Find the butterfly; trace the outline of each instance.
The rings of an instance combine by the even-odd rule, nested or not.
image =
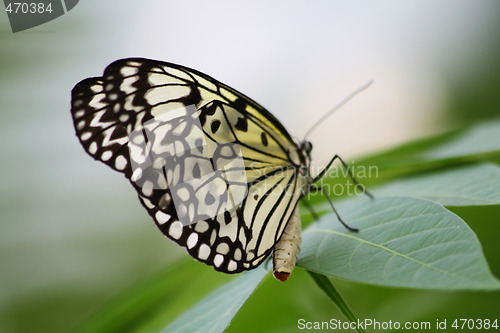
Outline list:
[[[323,174],[330,165],[317,177],[313,178],[310,173],[312,144],[308,141],[296,143],[281,123],[269,112],[250,98],[201,72],[177,64],[138,58],[114,61],[106,68],[102,77],[88,78],[78,83],[72,91],[71,111],[77,136],[88,154],[124,175],[136,190],[141,202],[163,234],[185,248],[192,257],[226,273],[237,273],[258,267],[274,249],[274,276],[284,282],[294,268],[300,249],[300,217],[298,207],[299,200]]]

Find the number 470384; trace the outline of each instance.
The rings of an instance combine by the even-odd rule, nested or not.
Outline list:
[[[10,14],[12,13],[16,14],[20,13],[25,14],[46,13],[44,12],[52,13],[51,3],[46,4],[42,3],[28,3],[16,2],[14,3],[8,3],[7,7],[6,8],[6,12]]]
[[[486,329],[484,330],[493,329],[498,329],[498,319],[493,320],[493,321],[489,319],[455,319],[452,325],[453,328],[458,329]]]

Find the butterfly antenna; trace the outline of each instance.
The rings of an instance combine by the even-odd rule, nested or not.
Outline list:
[[[354,91],[348,96],[328,112],[315,123],[306,133],[304,137],[304,142],[307,138],[312,132],[315,129],[326,119],[332,114],[343,106],[358,94],[368,88],[373,82],[373,80],[372,80],[367,83]]]

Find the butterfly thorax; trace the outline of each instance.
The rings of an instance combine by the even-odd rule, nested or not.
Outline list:
[[[312,143],[309,141],[302,141],[299,146],[298,152],[300,161],[299,172],[299,177],[303,178],[304,188],[301,190],[304,196],[309,190],[310,185],[313,183],[313,178],[310,173],[311,159]]]

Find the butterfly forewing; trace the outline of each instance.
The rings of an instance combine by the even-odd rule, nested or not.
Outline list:
[[[125,175],[137,191],[141,201],[164,234],[186,248],[193,257],[210,265],[221,271],[232,273],[256,267],[266,258],[281,235],[300,197],[300,190],[304,181],[297,173],[300,162],[295,144],[281,124],[268,112],[246,96],[199,72],[177,65],[143,59],[124,59],[109,65],[105,71],[103,77],[86,79],[78,84],[72,91],[72,113],[77,134],[86,151],[93,157]]]

